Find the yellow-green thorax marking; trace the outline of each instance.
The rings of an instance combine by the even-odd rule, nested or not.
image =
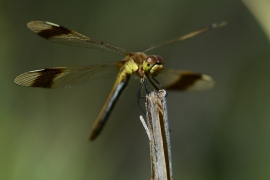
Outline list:
[[[154,77],[161,73],[164,67],[164,62],[162,58],[160,56],[154,55],[147,56],[145,53],[141,52],[138,52],[134,53],[129,53],[121,63],[120,66],[123,65],[123,71],[128,74],[136,74],[138,77],[143,78],[147,77],[148,76]]]

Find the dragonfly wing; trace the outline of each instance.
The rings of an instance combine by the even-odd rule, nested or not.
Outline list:
[[[124,49],[108,43],[101,41],[92,39],[79,33],[69,29],[57,24],[45,21],[32,21],[27,24],[27,27],[32,31],[38,35],[44,38],[53,42],[62,44],[78,46],[85,47],[101,49],[107,51],[123,56],[127,54],[128,52]]]
[[[219,22],[212,24],[211,25],[206,27],[189,33],[174,39],[163,42],[149,47],[142,51],[142,52],[146,52],[163,46],[177,42],[186,40],[198,35],[206,32],[210,30],[214,29],[227,25],[227,21],[221,21],[223,22]]]
[[[124,68],[121,68],[119,72],[114,85],[103,107],[94,123],[92,128],[91,133],[89,136],[89,140],[93,141],[100,133],[104,126],[112,110],[121,94],[127,85],[130,78],[130,74],[127,74],[124,70]]]
[[[162,73],[158,75],[156,79],[164,86],[166,90],[183,91],[202,91],[211,89],[214,87],[215,83],[214,79],[210,76],[205,74],[196,73],[187,71],[183,71],[170,69],[165,69]]]
[[[102,74],[105,74],[112,71],[116,74],[118,69],[118,63],[105,63],[103,64],[78,67],[61,67],[49,68],[37,70],[30,71],[22,74],[16,77],[14,81],[17,85],[32,87],[55,88],[57,88],[69,86],[80,84],[87,82],[96,77]]]

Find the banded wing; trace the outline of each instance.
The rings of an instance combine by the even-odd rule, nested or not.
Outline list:
[[[27,24],[27,27],[32,31],[38,35],[44,38],[53,42],[62,44],[78,46],[84,47],[101,49],[109,52],[124,56],[128,53],[125,49],[116,46],[102,41],[92,39],[79,33],[69,29],[57,24],[45,21],[32,21]]]
[[[214,87],[215,83],[214,79],[210,76],[205,74],[196,73],[188,71],[184,71],[169,69],[165,69],[162,73],[157,76],[156,79],[163,85],[166,90],[179,91],[203,91],[211,89]]]
[[[96,77],[98,77],[102,75],[102,74],[106,75],[106,73],[111,74],[111,72],[115,73],[116,74],[118,70],[119,65],[118,61],[113,63],[105,63],[103,64],[78,67],[59,67],[42,69],[30,71],[22,74],[16,77],[14,81],[17,85],[24,86],[32,87],[53,88],[57,88],[75,85],[80,84],[87,82]]]

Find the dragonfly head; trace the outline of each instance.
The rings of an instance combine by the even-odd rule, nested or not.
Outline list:
[[[162,58],[160,56],[156,55],[151,55],[147,57],[143,63],[143,69],[147,76],[148,75],[155,77],[156,76],[163,70],[164,66],[164,62]]]

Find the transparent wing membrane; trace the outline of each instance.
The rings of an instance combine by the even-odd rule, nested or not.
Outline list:
[[[170,69],[165,69],[162,73],[157,76],[156,78],[160,83],[166,90],[185,91],[202,91],[211,89],[214,87],[215,83],[214,79],[210,76],[205,74],[196,73],[187,71],[176,70]]]
[[[127,54],[128,52],[124,49],[108,43],[101,41],[92,39],[77,32],[56,24],[50,22],[42,21],[32,21],[27,24],[27,27],[32,31],[38,35],[44,38],[53,42],[63,44],[91,48],[95,48],[111,52],[123,56]]]
[[[187,34],[174,39],[170,40],[154,45],[151,46],[142,51],[143,52],[147,52],[154,49],[170,44],[188,39],[203,33],[213,29],[215,29],[226,25],[227,23],[226,21],[222,21],[222,22],[215,23],[211,25],[201,29],[191,32]]]
[[[57,88],[76,85],[91,81],[91,79],[103,76],[110,75],[113,73],[116,74],[118,69],[117,66],[118,63],[105,63],[103,64],[86,66],[78,67],[59,67],[43,69],[31,71],[22,74],[16,77],[14,81],[17,84],[23,86],[36,87],[53,88]]]

